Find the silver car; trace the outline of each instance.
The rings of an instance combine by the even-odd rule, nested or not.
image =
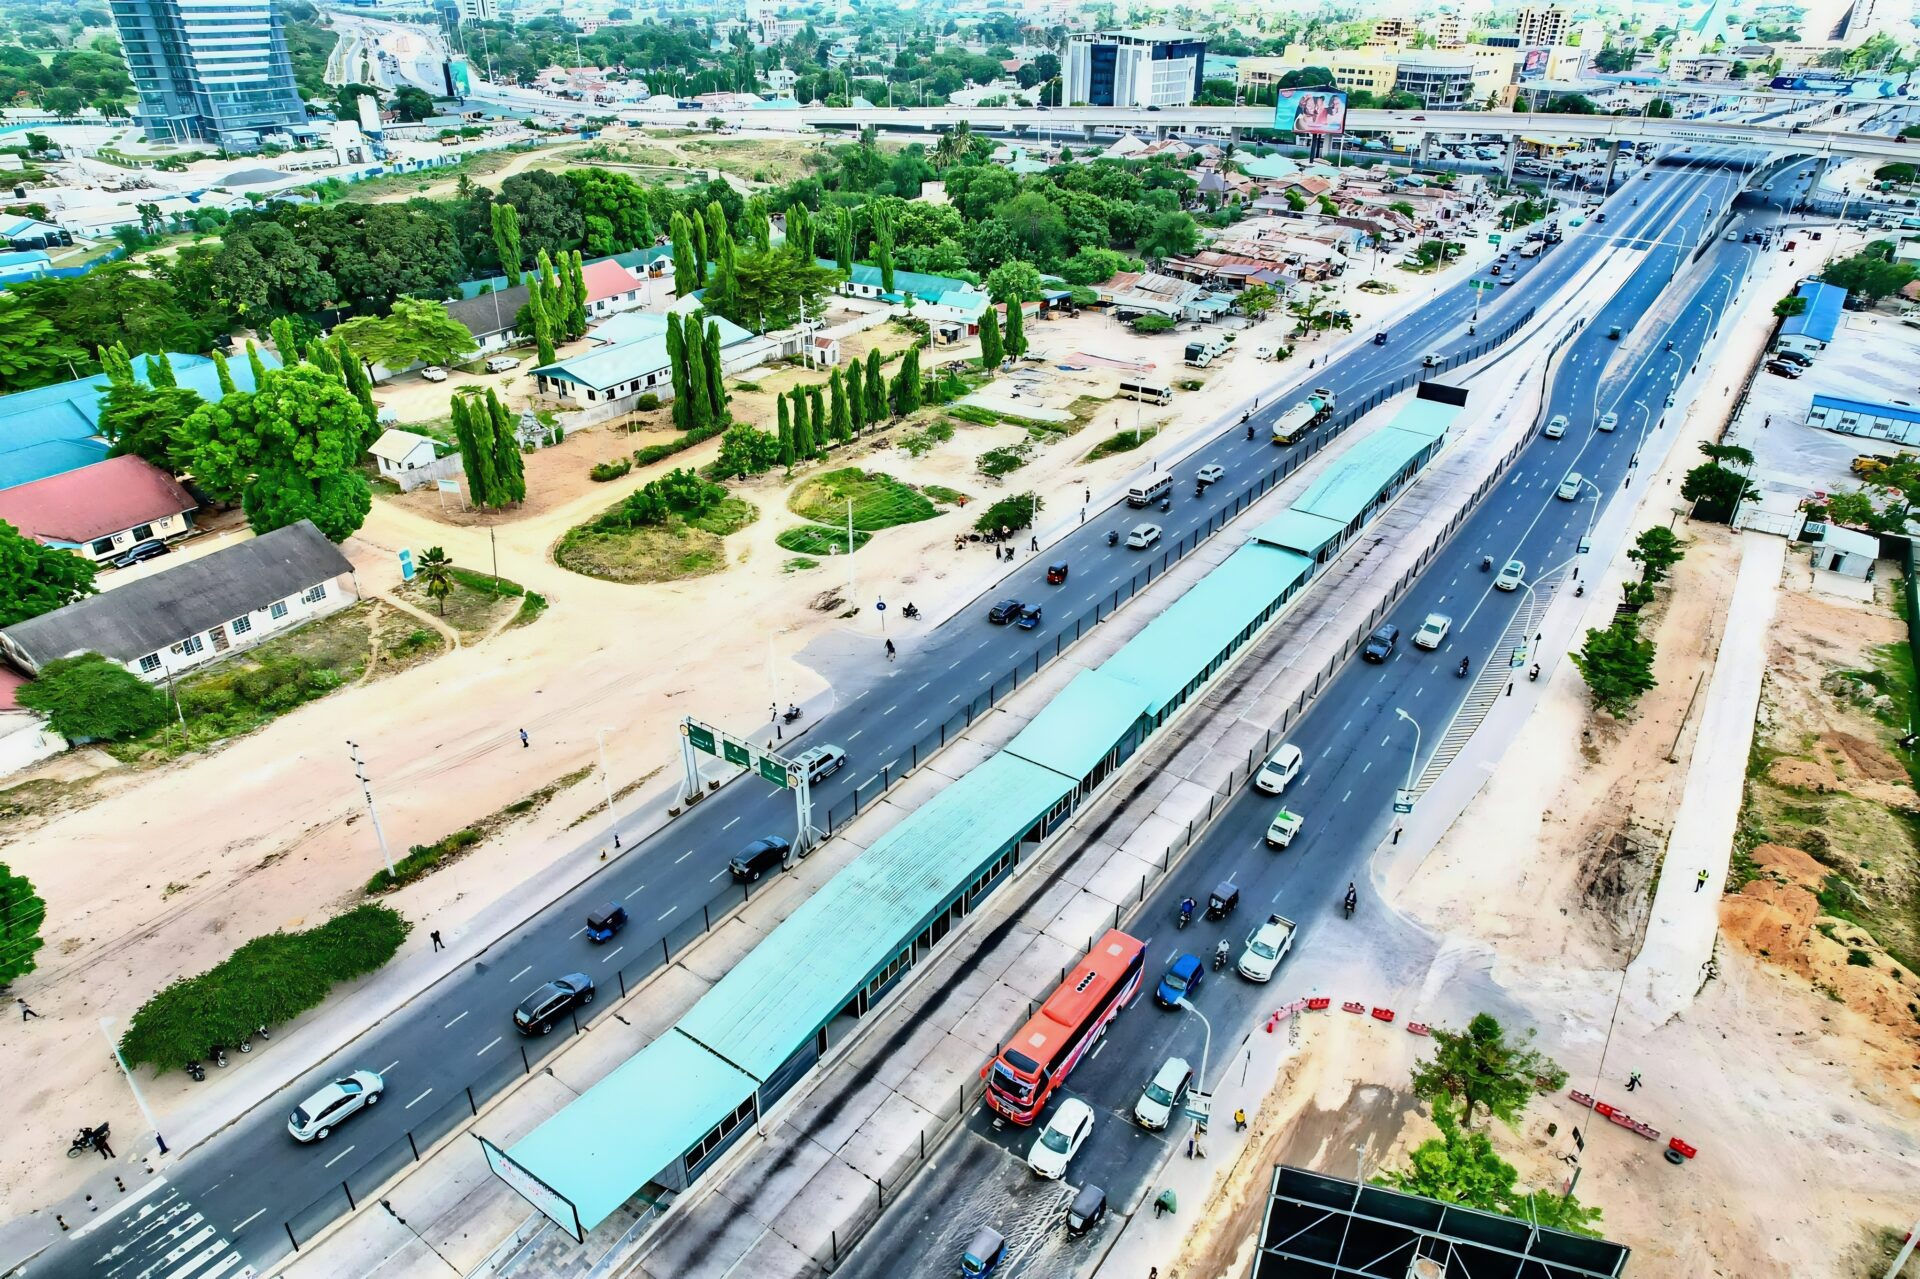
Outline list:
[[[298,1141],[306,1143],[325,1139],[340,1122],[361,1110],[375,1105],[384,1089],[384,1080],[376,1072],[361,1070],[327,1083],[297,1106],[288,1120],[288,1131]]]

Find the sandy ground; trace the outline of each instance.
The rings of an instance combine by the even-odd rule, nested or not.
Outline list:
[[[0,1130],[0,1199],[16,1211],[67,1193],[88,1168],[46,1154],[80,1123],[110,1118],[119,1132],[143,1127],[101,1044],[100,1016],[124,1019],[158,987],[214,964],[247,938],[276,928],[311,926],[353,901],[379,860],[344,742],[360,742],[392,848],[435,839],[596,761],[596,730],[608,728],[611,786],[644,799],[672,784],[675,722],[690,711],[752,732],[767,706],[826,692],[822,676],[795,659],[805,649],[842,652],[879,636],[871,609],[843,622],[819,604],[846,589],[841,565],[790,574],[774,534],[799,520],[783,509],[790,482],[775,474],[738,487],[762,518],[727,540],[728,572],[650,588],[622,586],[573,575],[553,565],[550,548],[563,533],[673,465],[705,464],[718,440],[610,484],[585,479],[591,462],[631,450],[642,438],[599,427],[528,457],[530,498],[523,510],[482,518],[441,510],[437,493],[379,498],[365,527],[345,545],[366,595],[398,585],[397,550],[442,545],[456,564],[497,571],[550,599],[548,616],[367,687],[342,690],[210,755],[153,770],[109,770],[67,806],[6,832],[5,860],[34,882],[50,907],[40,970],[16,986],[44,1016],[0,1045],[0,1073],[41,1083],[19,1099],[34,1121]],[[1075,517],[1087,491],[1102,503],[1132,471],[1278,385],[1352,335],[1306,341],[1286,365],[1260,365],[1243,349],[1203,373],[1204,392],[1178,392],[1172,407],[1107,407],[1080,433],[1043,446],[1001,488],[1043,494],[1042,539]],[[592,777],[464,859],[389,899],[410,918],[454,938],[478,913],[578,839],[564,832],[601,801]],[[879,534],[854,560],[855,597],[916,601],[932,623],[1000,575],[984,549],[951,549],[969,514],[946,510],[933,520]],[[1176,381],[1186,334],[1142,337],[1091,316],[1028,326],[1037,362],[993,392],[1056,404],[1108,391],[1120,371],[1075,353],[1142,362]],[[960,425],[956,438],[917,461],[883,440],[836,451],[824,466],[860,465],[990,498],[995,490],[973,467],[980,452],[1027,438],[1024,427]],[[1402,292],[1385,297],[1347,289],[1357,332],[1448,280],[1388,272]],[[151,1083],[148,1097],[163,1117],[188,1105],[204,1111],[221,1077],[191,1086],[176,1072]],[[380,388],[408,421],[440,416],[457,382]],[[1116,426],[1165,424],[1151,448],[1086,464],[1085,453]],[[1277,337],[1285,321],[1274,319],[1239,336],[1245,349]],[[849,354],[894,334],[884,327],[847,342]],[[253,1054],[302,1051],[296,1032]],[[740,626],[741,600],[752,599],[756,625]],[[914,641],[896,622],[889,633],[903,648]],[[936,352],[940,361],[969,353],[957,346]]]

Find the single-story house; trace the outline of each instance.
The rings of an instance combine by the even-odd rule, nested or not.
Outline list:
[[[45,249],[58,246],[67,246],[73,243],[72,235],[55,224],[20,215],[0,214],[0,241],[4,241],[11,250]]]
[[[1813,568],[1863,580],[1869,576],[1879,555],[1879,540],[1871,534],[1827,524],[1819,543],[1812,550]]]
[[[36,676],[48,661],[92,651],[155,683],[347,606],[358,598],[351,562],[311,522],[303,520],[0,630],[0,655],[25,674]]]
[[[1135,314],[1156,314],[1171,319],[1196,318],[1200,313],[1198,307],[1206,291],[1195,284],[1156,272],[1120,272],[1098,287],[1099,299],[1111,307],[1117,318],[1123,319]]]
[[[434,441],[428,437],[396,428],[387,428],[367,451],[375,460],[380,473],[384,476],[397,477],[407,472],[431,466],[439,458]]]
[[[0,252],[0,284],[16,281],[42,278],[52,271],[51,257],[43,250],[31,249],[22,251]]]
[[[0,491],[0,519],[47,546],[73,550],[96,562],[109,559],[144,541],[181,537],[189,531],[197,503],[173,477],[140,457],[125,455]]]
[[[616,261],[610,258],[584,264],[582,273],[587,289],[587,311],[589,318],[602,317],[641,305],[649,291],[647,283]]]
[[[0,491],[99,462],[107,457],[109,443],[98,435],[97,421],[110,384],[103,374],[0,396]],[[168,353],[178,386],[190,389],[211,402],[220,398],[217,370],[209,357],[180,353]],[[243,354],[229,360],[229,370],[239,391],[255,390],[251,367]],[[146,356],[132,360],[135,377],[148,382]],[[271,370],[281,363],[270,351],[259,352],[264,366]]]
[[[1800,314],[1789,317],[1783,322],[1775,347],[1779,350],[1810,354],[1822,351],[1831,343],[1837,331],[1848,295],[1845,289],[1812,280],[1802,282],[1795,294],[1806,300],[1806,309]]]
[[[575,407],[608,406],[624,411],[638,395],[651,392],[667,399],[673,394],[663,316],[634,316],[633,321],[656,320],[660,325],[658,335],[639,336],[533,369],[536,394],[574,403]],[[728,352],[744,344],[761,345],[752,334],[722,317],[708,317],[719,327],[723,370],[731,371]]]
[[[822,334],[813,334],[804,341],[802,348],[802,357],[809,366],[830,369],[838,367],[841,362],[841,351],[839,338]]]
[[[442,303],[449,317],[464,325],[474,336],[477,352],[485,354],[502,350],[514,344],[520,337],[514,326],[515,319],[530,297],[528,285],[523,284]]]

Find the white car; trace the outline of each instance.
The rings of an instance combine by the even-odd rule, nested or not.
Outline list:
[[[1287,786],[1299,773],[1303,765],[1303,753],[1298,747],[1290,743],[1282,743],[1263,764],[1254,781],[1255,787],[1264,793],[1278,795],[1284,792]]]
[[[1161,527],[1154,524],[1142,524],[1133,528],[1127,536],[1126,545],[1132,549],[1149,549],[1161,540]]]
[[[1569,425],[1569,418],[1562,413],[1551,417],[1543,431],[1545,438],[1558,439],[1563,437]]]
[[[1142,1093],[1135,1106],[1134,1117],[1141,1126],[1150,1130],[1163,1130],[1168,1127],[1174,1110],[1181,1105],[1193,1083],[1193,1071],[1188,1061],[1174,1056],[1165,1062]]]
[[[421,370],[421,375],[425,380],[437,383],[447,381],[448,373],[444,367],[436,365],[429,365]]]
[[[1089,1104],[1074,1098],[1065,1099],[1035,1140],[1028,1158],[1029,1166],[1034,1173],[1044,1178],[1057,1180],[1063,1177],[1071,1160],[1092,1133],[1094,1114]]]
[[[384,1089],[384,1081],[378,1073],[361,1070],[329,1082],[299,1104],[288,1119],[288,1131],[298,1141],[305,1143],[324,1140],[341,1121],[361,1110],[375,1105]]]
[[[1505,591],[1512,591],[1518,589],[1524,581],[1526,570],[1525,564],[1517,559],[1508,561],[1496,577],[1494,583],[1495,588]]]
[[[1618,413],[1609,411],[1601,416],[1597,424],[1597,430],[1604,432],[1612,432],[1618,427]]]
[[[1200,483],[1209,485],[1220,481],[1224,478],[1225,472],[1224,468],[1218,464],[1208,464],[1201,467],[1196,474],[1196,480]]]
[[[1448,616],[1432,612],[1425,619],[1414,635],[1412,641],[1415,646],[1429,650],[1437,649],[1445,640],[1450,632],[1451,620]]]

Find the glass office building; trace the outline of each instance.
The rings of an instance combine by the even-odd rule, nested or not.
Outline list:
[[[272,0],[112,0],[111,9],[138,98],[135,117],[150,142],[206,141],[240,152],[256,149],[268,134],[307,130],[307,116],[295,83],[285,37],[284,17]]]

